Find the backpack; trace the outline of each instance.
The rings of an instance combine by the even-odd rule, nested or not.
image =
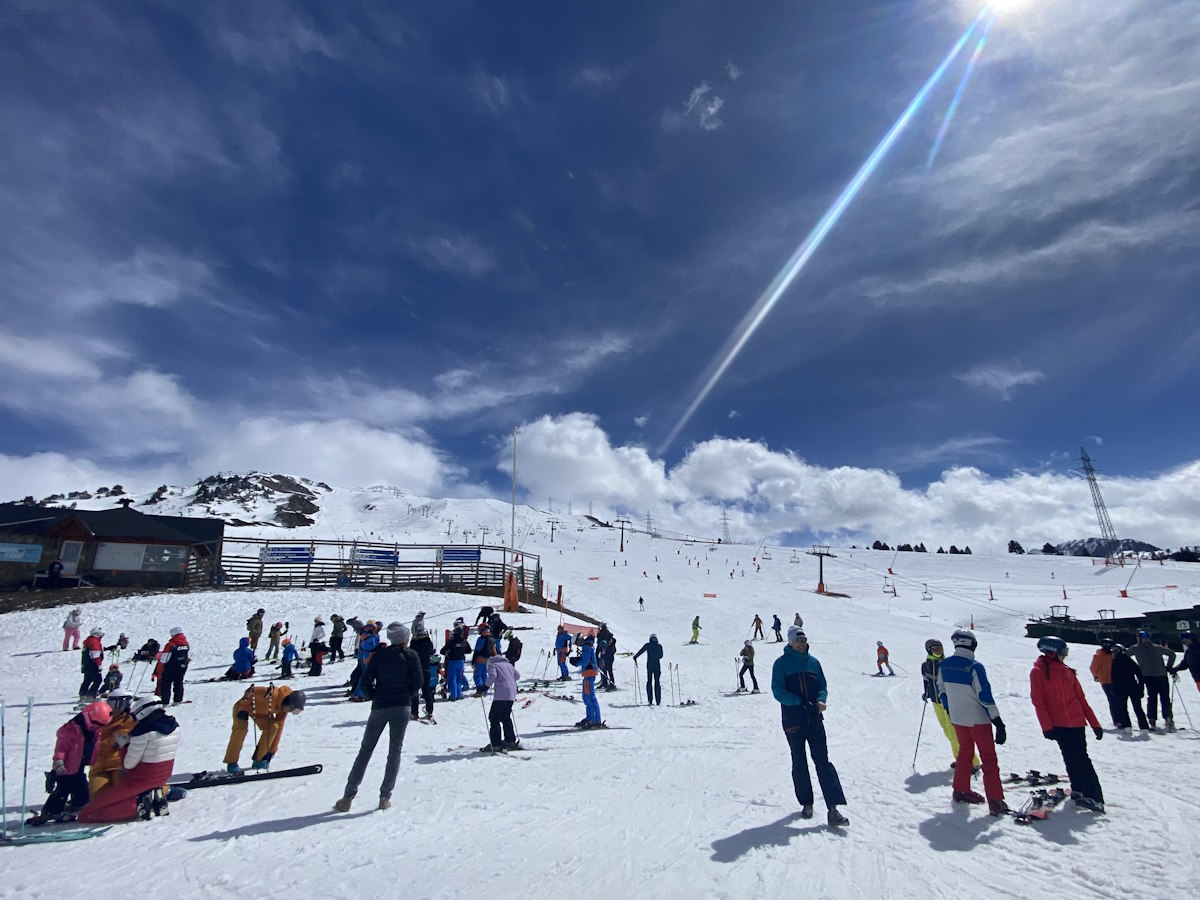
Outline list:
[[[508,646],[504,654],[513,665],[520,659],[523,647],[522,642],[515,636],[510,638]]]

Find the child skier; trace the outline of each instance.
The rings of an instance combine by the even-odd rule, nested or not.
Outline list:
[[[89,798],[93,798],[119,781],[123,772],[122,761],[124,741],[117,743],[118,738],[123,735],[127,736],[136,723],[129,711],[132,695],[123,689],[117,689],[109,695],[106,701],[110,708],[110,721],[99,729],[88,779]]]
[[[578,727],[585,728],[601,727],[602,723],[600,708],[595,691],[595,681],[598,673],[598,669],[594,647],[594,640],[593,636],[587,636],[584,640],[579,662],[583,684],[582,692],[586,710],[585,718],[576,723]]]
[[[103,677],[101,673],[104,659],[104,652],[102,640],[104,632],[100,627],[92,628],[89,637],[84,640],[81,659],[81,671],[84,676],[79,689],[79,702],[81,707],[95,700],[101,685]]]
[[[883,676],[883,666],[887,667],[889,676],[894,676],[895,672],[890,665],[888,651],[882,641],[877,641],[877,676]]]
[[[959,748],[958,736],[946,710],[938,700],[937,679],[939,669],[944,656],[943,644],[934,638],[924,642],[928,658],[922,663],[921,672],[923,683],[923,703],[933,701],[936,718],[951,746],[952,752],[952,761],[950,765],[952,769],[956,767]],[[972,760],[972,772],[979,767],[979,760],[977,754]]]
[[[238,649],[233,652],[233,664],[223,677],[223,680],[241,680],[251,677],[254,673],[255,654],[251,646],[251,641],[249,637],[241,637],[239,641]]]
[[[252,756],[252,769],[265,771],[278,750],[284,724],[289,713],[303,711],[306,701],[306,694],[302,691],[293,691],[289,686],[255,685],[245,691],[244,695],[233,705],[233,726],[224,759],[227,771],[231,774],[242,774],[238,761],[247,732],[249,719],[253,719],[260,736]]]
[[[96,701],[89,704],[79,713],[57,730],[53,760],[54,786],[40,813],[28,820],[28,824],[41,825],[54,820],[65,813],[69,799],[72,808],[79,809],[86,805],[89,799],[88,781],[83,769],[92,763],[95,754],[97,732],[111,720],[111,709],[105,701]]]
[[[496,645],[491,636],[490,627],[485,623],[480,629],[473,653],[474,677],[474,682],[476,690],[476,696],[483,696],[487,694],[487,687],[486,683],[487,673],[486,663],[488,659],[496,653]]]
[[[299,660],[299,653],[290,638],[285,637],[282,642],[283,648],[281,663],[281,678],[289,679],[294,677],[292,670],[293,664]]]
[[[276,622],[271,625],[268,633],[269,645],[264,658],[267,660],[278,659],[280,654],[282,637],[287,634],[289,627],[289,623],[280,622]]]

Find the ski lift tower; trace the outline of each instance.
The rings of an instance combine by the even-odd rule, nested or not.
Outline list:
[[[1117,537],[1101,494],[1096,475],[1091,459],[1085,449],[1081,447],[1081,463],[1088,482],[1101,533],[1101,537],[1105,550],[1106,564],[1111,564],[1119,546],[1119,541]]]
[[[819,558],[819,582],[816,593],[823,594],[827,592],[824,582],[823,575],[823,561],[825,557],[836,558],[834,554],[831,553],[828,545],[813,545],[812,550],[807,551],[807,555],[813,555]]]

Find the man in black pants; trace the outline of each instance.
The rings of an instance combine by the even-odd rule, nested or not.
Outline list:
[[[1113,647],[1112,678],[1112,686],[1119,715],[1117,723],[1118,728],[1128,731],[1132,729],[1128,706],[1131,702],[1141,731],[1149,731],[1149,725],[1141,703],[1144,691],[1141,671],[1124,646],[1118,644]]]
[[[434,688],[428,676],[430,661],[435,650],[434,644],[424,624],[423,618],[419,617],[416,621],[420,623],[421,632],[413,635],[411,646],[420,660],[421,670],[425,677],[422,682],[420,694],[414,694],[411,699],[410,718],[416,721],[419,717],[420,700],[424,698],[425,718],[432,718],[434,699]]]
[[[755,653],[751,640],[745,640],[744,646],[739,655],[742,660],[742,665],[738,675],[739,685],[738,691],[745,691],[744,676],[748,672],[751,678],[753,686],[753,693],[758,693],[759,689],[754,670],[754,659]]]
[[[663,650],[655,634],[651,634],[648,641],[634,656],[635,662],[644,652],[647,656],[647,672],[646,691],[648,705],[656,704],[661,706],[661,690],[660,675]]]
[[[1164,721],[1168,731],[1175,731],[1170,693],[1170,685],[1168,675],[1175,663],[1176,654],[1173,650],[1153,642],[1149,631],[1141,630],[1138,634],[1138,642],[1133,652],[1140,669],[1147,696],[1146,710],[1150,729],[1156,728],[1160,701]]]

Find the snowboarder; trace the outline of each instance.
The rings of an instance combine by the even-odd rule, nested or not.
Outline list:
[[[299,660],[299,654],[290,637],[283,638],[283,650],[281,662],[281,678],[289,679],[294,677],[292,669],[293,664]]]
[[[1149,724],[1142,706],[1144,687],[1140,668],[1123,645],[1118,644],[1113,647],[1112,676],[1112,685],[1118,708],[1118,720],[1117,727],[1131,733],[1132,725],[1129,714],[1129,707],[1132,703],[1140,731],[1149,731]]]
[[[343,645],[344,634],[347,626],[344,618],[338,614],[331,614],[331,630],[329,644],[329,663],[345,660]]]
[[[751,693],[759,693],[759,689],[754,670],[754,659],[755,653],[751,640],[746,640],[742,649],[739,654],[742,660],[741,668],[738,675],[739,687],[739,691],[745,691],[744,679],[744,675],[748,672],[752,680],[753,689]]]
[[[602,682],[601,687],[606,690],[616,690],[615,677],[613,673],[613,666],[617,652],[615,637],[612,637],[599,648],[598,658]]]
[[[233,664],[223,676],[223,680],[240,680],[251,677],[254,673],[254,666],[256,659],[249,637],[239,638],[239,647],[233,654]]]
[[[81,655],[81,671],[84,676],[79,689],[79,701],[81,706],[94,701],[100,688],[103,677],[101,673],[104,659],[104,653],[102,639],[104,632],[100,627],[91,629],[88,638],[84,639]]]
[[[560,623],[557,630],[555,645],[555,652],[560,673],[559,681],[572,680],[567,666],[567,661],[571,647],[571,636]]]
[[[289,686],[255,685],[246,690],[242,696],[233,706],[233,724],[224,759],[227,771],[232,774],[242,774],[238,761],[248,731],[248,723],[252,718],[260,735],[252,755],[252,769],[265,771],[278,750],[283,728],[289,713],[300,713],[306,705],[305,691],[293,691]]]
[[[83,808],[89,800],[89,784],[83,769],[92,763],[95,754],[97,733],[111,720],[111,709],[105,701],[93,701],[57,730],[53,760],[54,786],[40,813],[29,820],[29,824],[40,825],[53,820],[65,812],[69,801],[73,809]]]
[[[1111,719],[1114,727],[1118,727],[1121,716],[1118,708],[1116,696],[1112,684],[1113,652],[1115,641],[1111,638],[1103,638],[1090,663],[1090,671],[1095,681],[1101,685],[1107,700]]]
[[[756,614],[753,620],[752,625],[754,630],[753,639],[764,639],[763,622],[760,616]]]
[[[877,641],[877,675],[883,676],[883,666],[887,667],[889,676],[894,676],[895,672],[890,665],[889,658],[889,653],[882,641]]]
[[[520,745],[516,737],[512,713],[513,705],[517,695],[517,682],[520,675],[506,655],[495,654],[486,661],[486,686],[493,689],[493,701],[489,711],[489,744],[481,749],[485,752],[518,749]]]
[[[937,720],[949,742],[952,750],[952,761],[950,765],[952,769],[956,768],[959,749],[958,736],[946,710],[939,701],[937,685],[937,677],[944,654],[943,644],[934,638],[924,642],[928,658],[922,663],[921,672],[923,683],[923,703],[932,702]],[[979,767],[979,760],[977,754],[972,761],[972,771]]]
[[[1169,732],[1175,732],[1168,674],[1175,664],[1176,655],[1173,650],[1153,642],[1149,631],[1142,630],[1138,632],[1138,642],[1133,651],[1141,672],[1146,691],[1146,711],[1150,729],[1156,730],[1160,700],[1165,725]]]
[[[847,803],[835,768],[829,759],[823,717],[827,701],[827,685],[821,665],[810,653],[805,633],[799,626],[793,625],[788,629],[788,644],[774,664],[772,674],[772,693],[781,706],[782,724],[791,752],[793,786],[796,797],[801,806],[801,818],[812,818],[814,798],[806,751],[811,753],[827,812],[827,821],[830,828],[848,825],[848,819],[836,808]]]
[[[278,659],[280,654],[282,637],[287,634],[290,627],[290,623],[280,622],[276,622],[271,625],[268,633],[269,645],[264,658],[267,660]]]
[[[82,610],[76,606],[67,616],[63,623],[64,634],[62,647],[63,651],[80,649],[80,632],[82,621]]]
[[[661,705],[661,699],[662,693],[660,680],[663,649],[659,643],[656,634],[651,634],[646,644],[638,651],[634,655],[635,662],[644,652],[647,656],[646,679],[646,692],[648,705]]]
[[[486,664],[488,659],[496,654],[496,642],[492,639],[490,627],[485,624],[480,629],[473,652],[472,660],[474,668],[473,678],[477,696],[483,696],[487,694],[486,678],[487,674]]]
[[[335,803],[335,809],[341,812],[349,811],[376,745],[385,727],[389,730],[389,748],[379,795],[378,809],[388,809],[398,772],[404,736],[409,721],[412,697],[420,691],[424,677],[417,654],[408,647],[412,632],[403,623],[393,622],[387,628],[388,645],[373,653],[366,663],[359,686],[365,696],[373,701],[359,750],[351,769],[342,798]]]
[[[435,647],[424,622],[424,613],[419,613],[414,620],[411,629],[411,647],[418,657],[423,674],[427,672],[435,652]],[[436,675],[433,684],[426,678],[422,683],[420,694],[414,694],[411,701],[410,716],[414,720],[419,717],[421,699],[424,698],[426,718],[432,717],[436,679]]]
[[[1172,677],[1177,678],[1176,673],[1187,670],[1200,691],[1200,649],[1195,645],[1193,632],[1189,630],[1181,633],[1180,637],[1185,649],[1181,662],[1172,671]]]
[[[1074,670],[1064,664],[1069,648],[1064,640],[1054,635],[1040,638],[1037,646],[1042,655],[1034,664],[1030,674],[1030,694],[1044,737],[1058,743],[1070,782],[1072,800],[1079,806],[1104,813],[1104,801],[1102,789],[1086,748],[1085,725],[1091,725],[1097,742],[1103,738],[1103,732],[1098,719],[1089,704]]]
[[[450,638],[439,652],[445,659],[445,678],[450,701],[457,701],[462,695],[463,688],[466,683],[464,672],[466,655],[471,651],[470,645],[463,633],[462,629],[456,627],[452,633]]]
[[[782,630],[781,620],[777,614],[773,614],[773,621],[772,628],[776,637],[776,642],[783,642]]]
[[[190,646],[181,626],[176,626],[170,629],[170,638],[158,655],[155,676],[158,687],[157,692],[164,706],[171,702],[173,696],[176,706],[184,701],[184,677],[190,661]]]
[[[601,713],[595,690],[595,682],[598,670],[594,646],[595,638],[589,635],[584,640],[579,662],[582,680],[582,693],[586,711],[585,718],[576,724],[582,728],[599,727],[602,723]]]
[[[165,811],[165,801],[162,797],[162,789],[172,774],[180,738],[177,721],[166,713],[157,697],[147,696],[133,700],[130,711],[137,722],[125,740],[118,736],[117,745],[126,744],[122,766],[124,775],[120,782],[92,799],[79,813],[79,823],[117,822],[149,818],[152,813]]]
[[[1006,742],[1006,730],[992,695],[985,668],[973,657],[978,642],[972,630],[958,629],[952,635],[952,642],[956,649],[953,655],[942,662],[937,675],[937,688],[940,702],[947,712],[958,736],[959,746],[953,782],[952,802],[983,803],[985,798],[970,788],[971,762],[977,748],[982,767],[985,793],[991,815],[999,816],[1009,811],[1004,799],[995,746]]]
[[[701,629],[700,618],[698,615],[694,619],[692,625],[692,637],[688,644],[698,644],[699,633]]]
[[[246,625],[250,647],[256,652],[258,642],[261,636],[263,627],[263,618],[265,614],[265,610],[260,608],[247,620]]]

